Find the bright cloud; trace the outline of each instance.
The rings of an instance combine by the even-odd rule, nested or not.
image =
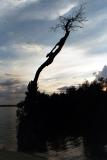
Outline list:
[[[94,77],[93,73],[99,70],[103,67],[104,64],[106,64],[107,54],[103,55],[105,56],[99,55],[100,56],[90,55],[92,56],[86,54],[87,50],[83,50],[78,48],[72,47],[65,47],[61,53],[57,56],[52,65],[47,68],[41,73],[40,80],[40,87],[41,91],[42,89],[50,92],[52,91],[56,91],[58,87],[67,86],[72,84],[73,85],[77,85],[87,80],[91,81],[96,78]],[[57,82],[56,84],[54,83]],[[51,87],[48,87],[49,86]]]

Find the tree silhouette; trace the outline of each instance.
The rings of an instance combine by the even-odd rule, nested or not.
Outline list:
[[[64,31],[64,35],[56,44],[50,52],[50,53],[47,54],[46,57],[47,58],[45,62],[41,65],[40,66],[37,70],[33,81],[30,81],[27,88],[26,97],[24,103],[20,103],[25,105],[21,107],[24,107],[24,112],[28,113],[30,109],[31,111],[31,107],[35,105],[36,102],[35,101],[39,92],[38,91],[38,81],[40,74],[43,69],[51,64],[54,60],[54,59],[61,50],[63,47],[70,33],[71,32],[83,27],[83,22],[86,21],[85,13],[84,12],[85,8],[85,4],[81,4],[79,8],[75,9],[72,15],[66,16],[67,17],[61,16],[59,18],[59,23],[54,27],[51,28],[55,31],[59,28],[62,29]]]
[[[61,16],[59,18],[59,24],[58,24],[54,27],[52,28],[54,31],[59,28],[61,28],[65,33],[63,37],[59,40],[50,52],[51,53],[49,53],[46,55],[47,59],[38,69],[35,75],[34,80],[34,82],[37,90],[38,86],[37,87],[38,83],[38,79],[40,74],[43,69],[51,64],[58,53],[60,52],[64,45],[71,31],[75,31],[78,28],[82,28],[84,20],[85,21],[86,21],[84,10],[84,5],[81,5],[79,9],[77,10],[75,10],[74,15],[65,17]]]
[[[74,31],[79,28],[82,28],[83,24],[83,23],[86,19],[84,15],[84,5],[81,5],[79,9],[75,10],[74,14],[71,16],[63,17],[59,17],[59,24],[57,24],[54,28],[53,26],[53,30],[60,28],[64,31],[64,36],[58,41],[50,52],[46,56],[47,59],[46,60],[37,70],[33,81],[30,81],[27,88],[26,96],[24,101],[19,103],[17,106],[18,107],[17,114],[18,120],[19,120],[17,137],[18,139],[18,145],[22,150],[27,147],[29,148],[31,147],[32,149],[33,143],[35,146],[34,142],[34,139],[33,140],[32,137],[34,138],[34,135],[35,126],[38,125],[37,122],[38,121],[37,118],[40,113],[41,115],[41,106],[43,106],[43,103],[41,103],[40,97],[40,93],[38,90],[38,81],[40,74],[43,69],[51,64],[54,60],[54,59],[61,50],[63,47],[70,33],[70,32]],[[44,116],[45,115],[42,115],[42,120]],[[48,107],[48,106],[46,103],[45,106]],[[44,98],[47,99],[47,96]],[[45,100],[44,102],[45,104]],[[56,100],[55,101],[56,103]],[[53,101],[52,102],[53,104]],[[36,133],[37,135],[37,132]]]

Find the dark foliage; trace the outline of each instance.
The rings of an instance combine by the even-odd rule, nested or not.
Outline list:
[[[105,80],[101,79],[99,81],[95,81],[91,83],[87,82],[84,83],[77,88],[73,86],[66,90],[66,93],[48,95],[44,93],[36,92],[34,94],[34,89],[32,89],[33,85],[33,80],[29,85],[28,90],[33,91],[31,92],[27,92],[26,94],[31,97],[29,102],[29,99],[22,102],[17,105],[18,109],[17,108],[18,128],[17,132],[18,144],[19,150],[23,151],[35,149],[39,148],[41,149],[45,148],[46,143],[44,142],[49,141],[50,141],[55,138],[61,137],[68,135],[80,136],[84,136],[88,134],[96,133],[96,132],[100,134],[101,132],[106,133],[107,129],[106,123],[107,119],[107,92],[103,90],[104,85],[105,87],[107,83]],[[27,105],[27,103],[29,104],[31,105]],[[29,108],[26,107],[29,106]],[[42,146],[43,148],[40,147]]]

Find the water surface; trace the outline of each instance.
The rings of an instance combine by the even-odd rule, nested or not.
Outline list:
[[[17,146],[16,148],[16,107],[0,107],[0,149],[11,150],[16,150]]]
[[[89,135],[85,137],[67,137],[64,139],[54,140],[56,141],[50,142],[46,142],[46,146],[45,144],[44,146],[47,147],[45,152],[36,152],[35,150],[34,156],[37,155],[47,158],[50,160],[107,160],[107,139],[106,132],[101,135],[100,134],[96,140],[97,132],[96,133],[96,134]],[[0,107],[0,149],[8,150],[12,150],[17,151],[16,129],[16,107]],[[41,147],[43,148],[43,145],[41,144],[42,145]],[[102,140],[103,138],[103,142]]]

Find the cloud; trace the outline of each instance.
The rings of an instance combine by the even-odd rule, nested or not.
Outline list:
[[[75,2],[70,0],[64,1],[65,0],[53,1],[46,0],[36,1],[31,1],[29,2],[25,1],[19,5],[15,5],[12,0],[9,2],[8,0],[8,3],[4,2],[3,4],[6,3],[5,7],[6,8],[2,8],[7,12],[7,16],[6,14],[4,14],[2,19],[1,20],[1,24],[0,29],[1,33],[0,42],[1,45],[5,43],[26,42],[33,42],[46,43],[50,44],[50,38],[52,34],[54,40],[55,37],[54,34],[53,34],[49,32],[49,28],[51,27],[56,23],[55,20],[57,18],[61,15],[63,15],[70,11],[73,7],[75,3],[73,3]],[[10,9],[9,4],[11,4],[12,2],[13,9],[8,10]],[[44,38],[45,36],[46,38],[46,39]]]
[[[78,46],[82,48],[86,48],[87,49],[87,53],[91,54],[92,53],[99,54],[100,50],[98,53],[99,48],[105,48],[106,51],[106,49],[107,48],[103,47],[106,40],[102,40],[104,41],[102,42],[99,40],[104,36],[107,31],[107,27],[106,29],[107,23],[107,15],[106,17],[107,11],[107,1],[104,0],[100,2],[101,1],[93,1],[87,0],[87,3],[85,11],[86,12],[85,15],[87,19],[87,22],[84,23],[83,28],[84,29],[79,30],[76,32],[72,33],[72,37],[70,41],[69,42],[71,41],[71,44],[75,46]],[[101,54],[103,49],[99,49],[101,50]],[[97,49],[98,46],[98,50]],[[96,49],[97,51],[95,51]]]
[[[29,4],[29,1],[27,0],[1,0],[1,4],[3,5],[0,5],[0,12],[1,10],[0,14],[1,12],[0,17],[9,15],[9,14],[13,13],[15,9],[21,8],[28,4]],[[39,0],[30,0],[30,4],[31,3],[33,2],[37,2]]]
[[[53,1],[45,0],[46,1],[42,0],[40,1],[37,2],[39,3],[35,3],[35,2],[30,4],[27,6],[25,6],[21,12],[21,17],[19,17],[20,20],[24,20],[29,19],[34,20],[32,19],[38,20],[42,20],[46,19],[51,20],[57,19],[58,17],[63,15],[70,11],[76,4],[76,3],[69,1],[71,0],[66,0],[66,2],[63,0],[56,1],[56,0]]]
[[[15,60],[14,61],[22,60],[20,59],[24,60],[32,58],[32,57],[37,58],[38,54],[39,56],[43,53],[44,49],[44,46],[32,43],[18,43],[14,44],[9,45],[11,44],[9,44],[0,46],[0,56],[1,60],[11,61]]]
[[[67,15],[72,14],[72,7],[80,4],[80,0],[56,0],[52,1],[46,0],[30,0],[32,1],[24,0],[1,0],[0,13],[0,64],[0,73],[1,77],[0,79],[1,83],[3,89],[7,88],[7,92],[9,88],[17,88],[17,92],[19,91],[21,95],[21,89],[24,83],[28,84],[28,81],[32,79],[38,67],[46,60],[45,56],[59,40],[63,35],[63,34],[59,29],[57,33],[50,32],[49,28],[53,26],[57,23],[59,15]],[[60,87],[67,85],[67,86],[72,84],[81,82],[87,79],[93,78],[92,73],[100,70],[106,64],[107,54],[106,39],[107,28],[106,30],[107,22],[107,0],[97,1],[99,0],[87,0],[86,12],[86,16],[88,21],[84,23],[84,28],[76,32],[72,32],[69,37],[62,51],[55,59],[52,65],[47,68],[41,73],[40,78],[40,83],[41,89],[49,91],[56,91]],[[4,95],[4,102],[7,101]],[[6,92],[3,91],[3,94],[7,95]]]
[[[36,44],[32,43],[19,43],[21,44],[16,44],[12,47],[16,49],[14,50],[18,50],[22,52],[23,53],[27,54],[27,53],[31,55],[31,54],[35,54],[36,56],[42,54],[43,52],[43,48],[45,47],[41,45],[34,43]]]
[[[96,79],[102,78],[107,79],[107,65],[105,65],[102,69],[102,70],[97,73],[99,74],[96,74]]]
[[[49,32],[49,28],[56,24],[55,20],[51,20],[50,22],[50,19],[54,19],[59,17],[59,15],[62,15],[68,12],[73,6],[73,2],[72,2],[69,0],[66,1],[66,4],[64,0],[54,1],[43,0],[39,1],[31,1],[29,2],[25,1],[19,5],[15,5],[13,1],[11,0],[9,1],[7,1],[3,2],[4,6],[3,11],[6,11],[7,14],[3,14],[3,15],[0,21],[1,21],[0,30],[0,45],[3,45],[7,43],[11,44],[14,43],[18,43],[22,42],[25,43],[29,42],[43,44],[49,44],[50,42],[50,38],[52,35],[52,39],[57,39],[54,37],[56,37],[54,33]],[[12,9],[9,7],[9,4],[13,4],[11,6],[13,6]]]
[[[1,96],[0,100],[0,104],[15,104],[21,101],[22,100],[24,100],[24,95],[25,97],[24,93],[26,90],[26,86],[18,79],[13,78],[11,77],[12,78],[8,78],[6,79],[0,80],[0,98]]]
[[[58,35],[49,32],[49,28],[55,24],[57,20],[54,20],[60,16],[58,15],[62,15],[65,14],[69,12],[69,14],[72,13],[72,5],[76,5],[81,2],[77,1],[69,0],[65,1],[63,0],[56,1],[42,0],[40,1],[31,1],[28,3],[27,1],[21,1],[20,7],[15,7],[15,5],[13,5],[14,10],[10,12],[8,12],[8,15],[5,20],[5,16],[3,17],[5,21],[7,22],[4,23],[2,22],[0,27],[2,32],[1,33],[0,43],[11,43],[28,42],[44,44],[49,45],[54,41],[56,40]],[[79,45],[82,47],[86,47],[90,46],[92,48],[91,46],[93,38],[98,39],[105,31],[106,33],[106,11],[107,9],[105,4],[107,3],[105,0],[102,1],[104,2],[91,1],[87,0],[86,14],[87,16],[88,22],[86,23],[85,24],[83,29],[78,32],[72,33],[71,42],[74,45]],[[8,7],[4,9],[8,11]],[[12,0],[11,1],[11,3],[15,3]],[[102,28],[102,23],[104,24]],[[59,36],[60,38],[60,34],[58,32]],[[70,5],[71,9],[69,10]],[[10,3],[9,0],[8,3]]]
[[[18,84],[19,84],[19,80],[10,79],[0,82],[0,86],[3,87],[8,87],[6,86],[12,87]]]

